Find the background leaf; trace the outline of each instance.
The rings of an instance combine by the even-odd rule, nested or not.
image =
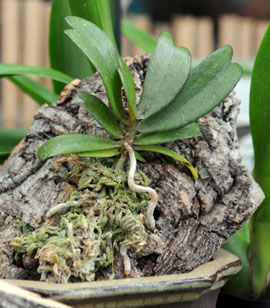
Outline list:
[[[160,110],[170,102],[180,90],[188,77],[191,63],[189,51],[185,48],[176,47],[171,36],[168,32],[163,31],[158,39],[156,47],[150,59],[150,61],[143,86],[143,90],[140,101],[138,105],[138,114],[139,118],[145,118],[155,113]]]
[[[24,137],[26,132],[25,130],[15,129],[0,129],[0,150],[1,152],[8,151],[12,150]]]
[[[69,76],[59,71],[53,69],[40,67],[38,66],[21,65],[15,64],[5,64],[1,63],[0,66],[0,77],[6,77],[16,75],[35,75],[48,78],[62,82],[66,84],[70,83],[73,79]]]
[[[251,237],[252,241],[250,247],[250,264],[252,271],[252,275],[253,295],[257,298],[263,294],[266,288],[270,289],[270,244],[268,236],[270,232],[270,137],[269,133],[270,125],[270,87],[269,83],[270,69],[270,27],[268,27],[261,44],[255,60],[251,81],[250,96],[250,128],[253,142],[254,152],[254,165],[253,176],[255,180],[261,187],[265,194],[265,199],[252,217],[251,222]]]
[[[245,297],[249,297],[250,293],[250,288],[251,282],[249,272],[248,252],[249,250],[249,226],[248,222],[243,225],[241,229],[231,236],[227,241],[222,247],[223,248],[238,256],[241,260],[242,264],[242,268],[240,272],[232,277],[226,284],[222,289],[225,292],[236,296]]]
[[[179,161],[187,167],[188,167],[195,179],[199,178],[196,170],[184,157],[172,150],[168,149],[168,148],[156,145],[136,145],[132,148],[137,151],[147,151],[160,153],[166,155],[175,159]]]
[[[148,53],[152,53],[155,47],[156,43],[156,41],[154,37],[149,33],[140,29],[132,23],[126,20],[122,20],[121,23],[121,27],[122,33],[138,46],[145,52]]]
[[[0,164],[1,164],[6,160],[13,149],[24,137],[26,132],[25,130],[13,129],[0,129]]]
[[[112,19],[112,12],[111,8],[112,4],[112,0],[68,0],[71,12],[70,15],[77,16],[81,17],[93,23],[107,34],[110,38],[116,49],[117,47],[115,40]]]
[[[60,71],[61,71],[75,79],[75,78],[82,79],[92,75],[95,71],[94,67],[90,64],[88,60],[80,49],[64,34],[64,30],[68,29],[68,26],[64,18],[73,14],[70,8],[69,3],[75,1],[61,0],[53,0],[52,2],[50,19],[49,38],[49,47],[50,61],[51,67]],[[60,93],[65,85],[63,82],[54,81],[54,88],[57,93]],[[78,6],[83,1],[76,1]],[[87,16],[87,11],[83,14]]]
[[[31,97],[40,105],[42,105],[46,103],[48,104],[52,104],[52,103],[57,101],[59,95],[53,92],[52,92],[46,88],[40,83],[32,79],[27,77],[27,76],[22,75],[20,76],[13,76],[8,78],[16,85],[25,93],[29,95]]]
[[[114,141],[96,136],[80,134],[68,134],[64,135],[58,136],[47,141],[40,147],[38,151],[38,155],[41,159],[45,159],[49,157],[56,156],[64,154],[78,153],[91,151],[112,149],[118,147],[118,143]]]
[[[253,216],[251,220],[251,241],[249,254],[250,260],[251,277],[252,281],[252,296],[257,299],[262,299],[266,294],[267,292],[269,297],[270,279],[269,281],[270,273],[270,243],[269,239],[270,229],[270,199],[268,195]],[[270,176],[268,179],[268,190],[269,188],[270,180]],[[259,178],[255,178],[256,181]]]
[[[134,141],[134,144],[139,145],[143,145],[160,144],[170,142],[181,139],[184,139],[196,136],[200,136],[201,134],[199,126],[195,123],[192,123],[188,125],[179,129],[172,130],[167,132],[163,132],[155,134],[156,133],[148,134],[142,134],[137,137]]]
[[[242,73],[241,67],[237,64],[231,64],[232,52],[232,48],[229,46],[224,46],[216,51],[203,61],[196,67],[192,70],[190,75],[180,92],[173,101],[159,112],[140,122],[137,129],[144,133],[149,133],[166,131],[182,127],[194,122],[201,117],[212,110],[216,106],[230,93],[240,78]]]
[[[7,159],[11,152],[12,151],[0,151],[0,165]]]
[[[70,26],[74,28],[74,30],[66,30],[65,32],[73,41],[87,56],[92,63],[96,68],[100,75],[106,88],[108,97],[113,111],[116,117],[124,121],[125,117],[125,113],[122,105],[121,88],[121,81],[118,74],[119,62],[119,57],[118,53],[109,37],[102,31],[92,23],[78,17],[72,16],[66,18],[66,19]]]
[[[86,109],[97,121],[112,137],[120,139],[123,135],[122,131],[119,124],[117,120],[111,111],[105,104],[105,103],[96,97],[90,94],[80,92],[78,96],[84,100],[84,105]]]
[[[269,135],[270,127],[270,88],[269,84],[270,68],[270,27],[268,27],[255,60],[251,81],[250,96],[250,126],[253,142],[255,160],[254,173],[255,173],[261,176],[266,175],[270,176],[270,133]]]

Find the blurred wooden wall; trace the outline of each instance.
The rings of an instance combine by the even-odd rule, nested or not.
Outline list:
[[[48,66],[48,27],[50,7],[49,2],[37,0],[0,0],[0,54],[1,62],[6,63],[12,63],[43,66]],[[7,78],[1,80],[0,102],[1,104],[1,119],[3,127],[29,127],[32,121],[33,115],[39,106],[30,98],[26,95],[22,94]],[[41,81],[46,85],[50,87],[50,82],[34,77],[37,80]]]
[[[177,45],[187,47],[190,51],[193,58],[202,59],[211,53],[216,47],[220,47],[226,44],[232,45],[234,52],[234,57],[239,59],[248,60],[253,59],[256,55],[259,45],[268,25],[270,24],[270,20],[256,19],[249,17],[243,17],[236,15],[227,14],[220,16],[218,23],[218,30],[217,41],[215,40],[214,29],[214,25],[212,19],[208,17],[196,17],[189,15],[175,15],[169,24],[152,23],[150,17],[146,15],[133,16],[129,16],[129,19],[141,29],[149,31],[157,37],[161,30],[165,29],[170,32],[173,36]],[[143,52],[125,38],[123,38],[123,56],[132,55]]]
[[[254,58],[263,35],[270,21],[266,20],[258,20],[250,18],[233,15],[225,15],[220,17],[218,25],[218,41],[215,41],[214,28],[213,22],[210,18],[204,17],[199,17],[175,15],[169,23],[153,23],[150,17],[146,15],[136,15],[127,17],[139,27],[152,33],[157,37],[161,30],[165,29],[169,31],[173,36],[177,45],[187,47],[191,52],[193,58],[200,59],[204,58],[210,54],[215,48],[227,44],[233,45],[234,51],[234,57],[236,58],[249,60]],[[48,42],[48,30],[50,6],[50,2],[39,0],[0,0],[0,61],[6,63],[13,63],[44,66],[49,66],[47,40]],[[33,114],[37,110],[38,105],[25,95],[20,92],[8,79],[1,79],[0,84],[0,127],[29,127],[32,121]],[[122,56],[141,54],[143,52],[127,39],[123,37],[122,44]],[[46,86],[50,88],[52,83],[48,80],[37,78]]]

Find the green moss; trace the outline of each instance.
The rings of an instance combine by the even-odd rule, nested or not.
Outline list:
[[[109,159],[103,160],[85,158],[70,162],[69,179],[77,183],[78,191],[73,193],[68,201],[77,201],[76,205],[56,215],[58,219],[54,217],[38,230],[32,231],[27,228],[20,228],[22,234],[12,240],[11,245],[17,258],[26,253],[39,259],[38,272],[42,273],[40,279],[59,283],[63,283],[75,280],[88,281],[94,280],[96,271],[102,267],[113,266],[114,256],[119,249],[119,244],[126,244],[127,248],[132,248],[135,253],[141,251],[148,237],[145,228],[147,221],[143,218],[149,199],[148,194],[139,194],[129,190],[127,182],[127,172],[114,170],[113,161]],[[136,183],[149,186],[150,180],[141,172],[137,172],[136,177]]]

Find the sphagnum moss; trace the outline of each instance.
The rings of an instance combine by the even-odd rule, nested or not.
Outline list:
[[[68,177],[77,183],[78,190],[72,194],[66,204],[72,204],[56,214],[59,218],[57,224],[55,219],[49,218],[44,226],[34,231],[21,227],[21,235],[12,240],[11,245],[17,259],[23,254],[27,254],[33,256],[39,260],[38,270],[41,274],[41,280],[63,283],[75,280],[88,281],[94,280],[96,271],[102,267],[112,266],[112,278],[113,276],[113,265],[115,253],[119,252],[121,246],[128,249],[133,248],[133,252],[139,252],[143,247],[147,238],[146,228],[148,223],[144,218],[150,196],[146,193],[137,193],[129,189],[127,181],[127,172],[114,169],[112,159],[100,159],[80,158],[82,159],[69,162],[70,170]],[[145,174],[140,171],[135,176],[137,184],[149,186],[150,181]]]

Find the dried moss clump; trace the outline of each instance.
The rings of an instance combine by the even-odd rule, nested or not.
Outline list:
[[[67,202],[74,205],[52,217],[40,229],[32,231],[20,223],[25,228],[21,228],[21,235],[13,239],[11,243],[16,259],[26,254],[39,259],[38,273],[41,273],[41,280],[60,283],[64,283],[72,281],[91,281],[95,279],[95,273],[99,268],[113,265],[115,253],[119,251],[119,245],[124,244],[135,252],[139,252],[143,247],[147,238],[145,227],[147,222],[144,218],[144,213],[149,200],[148,194],[139,194],[129,190],[127,182],[127,172],[115,170],[112,160],[83,158],[69,163],[70,170],[69,179],[77,183],[77,191],[73,193]],[[143,185],[150,185],[150,180],[140,170],[135,177],[137,183]]]

